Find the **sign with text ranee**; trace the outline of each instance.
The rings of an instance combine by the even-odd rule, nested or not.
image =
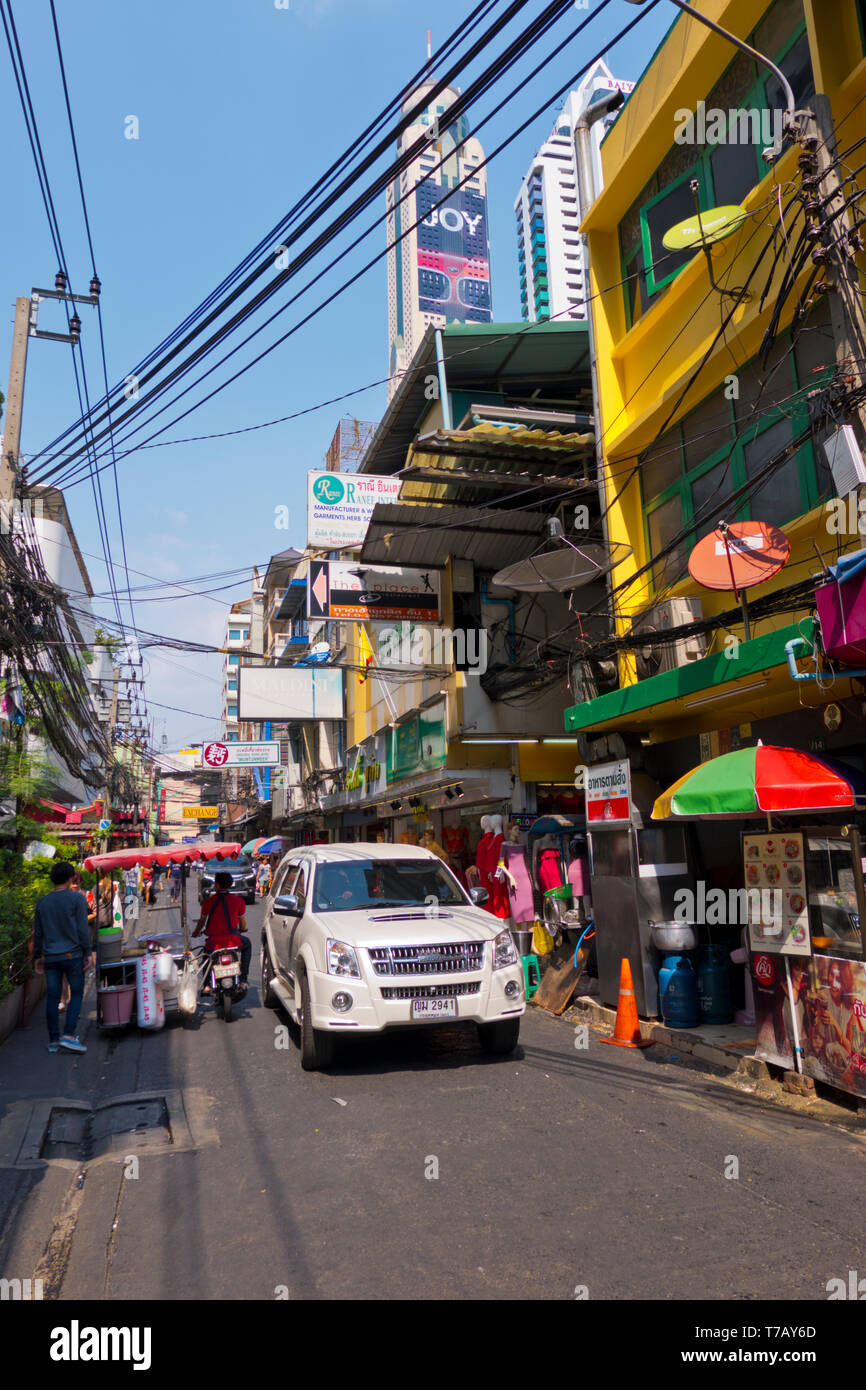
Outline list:
[[[340,473],[331,471],[308,471],[308,545],[312,547],[335,548],[361,544],[365,537],[374,507],[380,502],[394,502],[398,500],[402,484],[399,478]]]
[[[432,623],[440,622],[438,577],[435,571],[410,569],[398,566],[384,567],[368,567],[354,561],[311,561],[308,572],[308,618],[366,622],[372,620],[399,622],[403,620]]]
[[[586,814],[587,825],[599,828],[609,825],[626,824],[630,823],[630,765],[627,759],[586,768],[585,780]]]

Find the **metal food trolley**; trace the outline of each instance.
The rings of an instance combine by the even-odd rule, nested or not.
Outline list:
[[[202,845],[182,845],[128,848],[89,857],[83,862],[87,871],[123,870],[139,866],[152,867],[180,863],[182,867],[180,904],[151,904],[148,913],[172,912],[179,906],[180,930],[148,931],[133,937],[127,934],[128,922],[124,922],[119,954],[116,958],[113,948],[98,942],[97,977],[97,1025],[104,1029],[124,1028],[131,1022],[135,1009],[137,986],[137,963],[151,943],[168,950],[180,970],[190,953],[189,925],[187,918],[187,884],[190,864],[200,860],[236,858],[242,851],[238,841]],[[176,992],[163,992],[163,1005],[167,1010],[176,1007]]]

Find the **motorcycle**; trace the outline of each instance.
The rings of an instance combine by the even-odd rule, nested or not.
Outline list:
[[[205,984],[209,985],[214,1003],[226,1022],[230,1021],[233,1003],[243,997],[246,991],[241,982],[241,952],[239,947],[219,947],[210,954],[205,967],[204,976]]]

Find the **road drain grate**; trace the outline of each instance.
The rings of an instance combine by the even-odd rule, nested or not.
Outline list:
[[[173,1143],[168,1104],[164,1095],[107,1102],[93,1110],[55,1105],[51,1108],[38,1156],[44,1160],[56,1159],[89,1160],[113,1153],[138,1153],[165,1148]]]

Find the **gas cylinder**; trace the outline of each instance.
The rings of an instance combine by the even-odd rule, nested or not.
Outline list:
[[[162,992],[155,980],[156,960],[155,954],[149,951],[138,959],[136,967],[137,1002],[137,1017],[139,1027],[143,1029],[157,1029],[163,1027],[165,1018]]]
[[[710,944],[702,954],[698,972],[698,989],[702,1022],[710,1024],[730,1024],[734,1016],[730,970],[727,950],[724,946]]]
[[[666,955],[659,978],[659,993],[664,1024],[674,1028],[690,1028],[698,1025],[700,1018],[697,976],[687,955]]]

